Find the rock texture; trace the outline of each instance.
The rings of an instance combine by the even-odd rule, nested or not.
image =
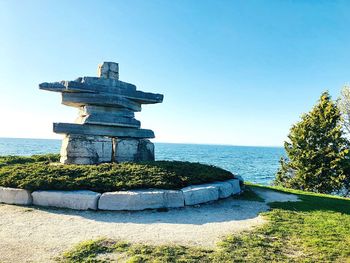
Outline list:
[[[149,141],[150,140],[140,139],[141,140],[135,139],[118,139],[116,144],[115,155],[114,157],[117,162],[130,162],[149,161],[153,161],[154,159],[154,144]]]
[[[119,77],[119,67],[118,63],[110,62],[103,62],[103,63],[98,65],[98,75],[99,77],[117,79],[118,81]]]
[[[231,184],[232,186],[232,193],[233,195],[238,194],[242,191],[241,188],[241,180],[239,179],[233,179],[226,181],[226,182]]]
[[[161,103],[164,95],[144,92],[137,90],[135,85],[125,82],[119,80],[119,67],[118,63],[110,62],[104,62],[98,66],[98,77],[80,77],[73,81],[66,81],[47,83],[41,83],[39,86],[40,89],[62,93],[62,104],[78,108],[79,114],[74,123],[54,123],[54,133],[66,134],[62,144],[61,155],[61,162],[67,164],[97,164],[102,162],[145,161],[154,160],[154,145],[147,139],[155,137],[153,131],[145,129],[140,129],[141,125],[140,121],[136,120],[134,112],[140,112],[142,104],[148,104]]]
[[[138,160],[142,161],[151,160],[149,161],[154,161],[155,159],[154,145],[150,140],[144,139],[139,141],[138,156]]]
[[[219,188],[216,186],[208,184],[202,184],[204,185],[192,186],[186,187],[182,189],[183,195],[184,195],[185,205],[194,205],[208,202],[213,201],[219,199]]]
[[[61,150],[61,160],[60,158],[61,163],[70,164],[68,163],[83,164],[94,164],[106,162],[111,162],[112,158],[112,139],[107,137],[99,136],[86,136],[70,134],[65,136],[62,143]]]
[[[225,182],[216,182],[211,184],[212,185],[218,188],[219,194],[219,198],[226,198],[232,195],[233,191],[233,185],[231,183]]]
[[[101,194],[91,191],[83,190],[78,191],[34,191],[32,194],[33,200],[33,204],[40,206],[48,206],[64,208],[68,208],[78,210],[96,210],[98,206],[98,201],[101,195]]]
[[[99,201],[98,209],[105,210],[139,210],[150,209],[165,208],[184,207],[184,199],[183,195],[181,191],[164,190],[156,189],[153,190],[148,190],[122,191],[103,193]]]
[[[31,194],[29,191],[22,189],[10,188],[4,187],[0,187],[0,203],[12,204],[21,205],[31,205],[32,203],[32,199]]]
[[[153,131],[145,129],[135,129],[123,127],[119,127],[102,125],[94,125],[86,124],[82,125],[78,124],[62,123],[54,123],[54,132],[61,134],[89,135],[100,136],[108,136],[114,138],[154,138],[154,135]]]

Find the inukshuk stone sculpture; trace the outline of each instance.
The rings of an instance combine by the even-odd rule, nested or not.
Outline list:
[[[49,83],[40,83],[39,88],[43,90],[53,91],[62,93],[62,104],[79,108],[79,116],[73,124],[69,123],[54,123],[53,127],[54,133],[65,134],[62,144],[61,151],[61,163],[68,164],[96,164],[106,162],[123,162],[128,161],[133,162],[154,160],[154,146],[152,142],[147,139],[154,138],[154,134],[152,130],[140,129],[140,122],[134,118],[134,112],[140,112],[142,104],[148,104],[161,103],[163,100],[163,95],[143,92],[137,90],[135,85],[128,83],[119,80],[119,67],[117,63],[111,62],[105,62],[98,67],[98,77],[81,77],[73,81],[65,81]]]

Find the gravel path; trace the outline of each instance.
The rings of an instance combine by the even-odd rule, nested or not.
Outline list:
[[[267,203],[236,200],[230,198],[210,204],[171,210],[167,212],[148,211],[132,212],[109,212],[77,211],[61,209],[47,209],[35,207],[24,207],[0,204],[0,262],[51,262],[55,257],[75,244],[85,240],[105,237],[133,242],[152,244],[178,244],[192,246],[213,247],[217,241],[226,235],[250,229],[265,222],[259,213],[269,208]],[[289,195],[267,190],[256,190],[267,202],[278,201],[297,201],[297,196]]]

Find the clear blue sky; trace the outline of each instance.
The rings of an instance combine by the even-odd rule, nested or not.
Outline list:
[[[0,0],[0,110],[1,114],[0,137],[61,138],[52,133],[52,122],[73,122],[78,110],[60,105],[60,94],[38,90],[38,83],[47,81],[71,80],[81,76],[96,76],[97,64],[103,61],[119,62],[121,80],[136,84],[143,91],[157,92],[165,94],[164,103],[146,106],[137,117],[142,121],[142,127],[153,129],[157,137],[155,141],[170,142],[245,145],[282,145],[292,124],[297,121],[302,113],[307,111],[314,105],[322,91],[329,90],[333,98],[337,97],[342,86],[350,82],[350,1],[317,1],[309,0],[279,1],[245,1],[150,0],[136,1],[75,1]]]

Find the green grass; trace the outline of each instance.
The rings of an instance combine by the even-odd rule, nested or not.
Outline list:
[[[79,244],[73,249],[63,254],[63,257],[56,259],[63,262],[100,262],[96,258],[99,254],[112,253],[112,252],[119,253],[128,251],[130,244],[123,242],[117,242],[112,240],[103,239],[91,240],[83,242]]]
[[[108,255],[104,259],[98,258],[98,255],[117,253],[120,254],[125,253],[128,260],[127,262],[208,262],[208,255],[214,251],[195,248],[189,248],[182,246],[161,246],[139,245],[132,245],[128,243],[106,239],[99,239],[97,240],[91,240],[80,243],[70,251],[66,252],[60,257],[58,257],[56,261],[69,263],[74,262],[78,263],[83,262],[109,262]]]
[[[236,195],[232,197],[233,199],[242,200],[251,201],[264,202],[265,200],[256,193],[253,191],[252,187],[248,187],[247,186],[243,187],[244,192],[239,195]]]
[[[101,192],[146,188],[179,189],[189,185],[201,184],[216,181],[222,181],[233,178],[233,173],[214,166],[207,165],[196,163],[173,161],[162,161],[138,163],[132,163],[89,165],[54,165],[50,162],[58,162],[59,155],[43,155],[42,156],[22,157],[0,157],[0,186],[19,188],[30,190],[89,190]]]
[[[272,210],[263,214],[270,222],[254,231],[237,236],[229,236],[219,244],[219,249],[218,258],[223,261],[252,262],[269,262],[273,261],[280,262],[349,262],[350,258],[350,200],[327,195],[317,194],[279,188],[280,191],[297,194],[302,202],[278,202],[270,203]]]
[[[114,254],[123,253],[129,262],[239,262],[350,262],[350,200],[332,196],[278,188],[278,191],[297,194],[302,202],[278,202],[270,203],[271,210],[262,214],[269,222],[253,231],[235,235],[230,235],[220,242],[214,250],[180,246],[157,246],[135,245],[105,240],[89,241],[79,245],[63,255],[59,260],[65,262],[109,262],[108,257],[102,260],[98,257],[106,253]],[[252,193],[240,198],[257,201]],[[261,186],[251,186],[249,191]],[[122,244],[122,248],[117,244]]]
[[[270,186],[255,184],[248,182],[244,182],[245,185],[250,187],[253,188],[259,188],[268,189],[279,192],[283,193],[292,194],[301,195],[301,196],[306,194],[310,196],[328,197],[332,199],[346,200],[350,200],[350,198],[345,197],[341,196],[327,194],[317,193],[309,191],[298,190],[279,186]]]

